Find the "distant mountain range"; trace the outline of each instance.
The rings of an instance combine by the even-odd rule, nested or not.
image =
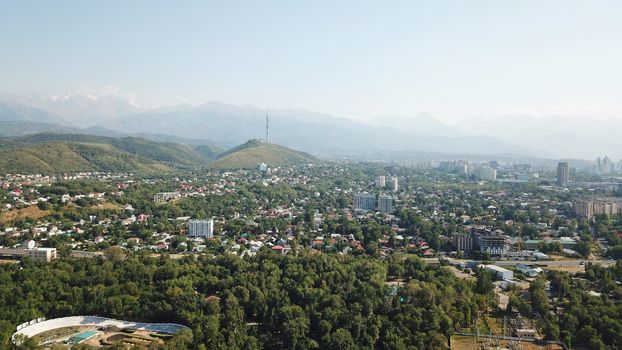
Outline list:
[[[322,156],[330,156],[337,153],[354,156],[373,151],[384,150],[434,152],[453,154],[458,152],[468,154],[493,154],[502,153],[543,155],[536,150],[512,145],[495,138],[483,136],[447,136],[427,133],[424,129],[418,128],[416,120],[411,128],[406,130],[389,126],[370,126],[350,120],[308,111],[283,109],[269,111],[270,125],[270,138],[276,143]],[[149,133],[167,133],[177,136],[208,139],[220,145],[231,146],[253,138],[261,137],[264,135],[266,111],[252,106],[236,106],[215,102],[211,102],[197,107],[184,106],[176,109],[154,110],[130,117],[108,121],[103,126],[109,129],[122,131],[128,133],[144,132]]]
[[[8,101],[0,100],[0,122],[16,121],[25,122],[49,123],[64,124],[65,122],[62,118],[40,109],[24,104]]]
[[[538,118],[530,116],[502,116],[493,119],[477,117],[466,119],[451,126],[428,114],[421,114],[414,117],[381,117],[364,123],[327,114],[294,109],[272,109],[268,111],[248,105],[240,106],[211,102],[198,106],[181,105],[162,108],[148,108],[135,104],[117,96],[97,96],[74,94],[51,98],[0,94],[0,135],[24,135],[40,132],[76,133],[115,137],[136,136],[155,141],[173,142],[192,146],[205,145],[199,150],[209,157],[254,138],[264,138],[266,113],[270,118],[270,135],[272,142],[323,157],[344,157],[369,159],[368,155],[385,155],[389,161],[392,154],[435,154],[451,156],[519,159],[528,158],[573,158],[594,159],[597,155],[608,154],[614,158],[622,158],[622,139],[617,135],[622,128],[622,119],[599,120],[591,119],[569,119],[553,116]]]
[[[32,121],[43,122],[57,122],[66,125],[84,128],[95,126],[107,121],[119,118],[128,117],[150,109],[133,103],[119,96],[113,95],[96,96],[88,94],[78,93],[71,93],[63,96],[58,96],[48,97],[32,95],[0,94],[0,101],[15,106],[25,106],[45,112],[63,121],[62,122],[50,120],[36,119],[28,119]],[[3,120],[1,114],[0,120]]]

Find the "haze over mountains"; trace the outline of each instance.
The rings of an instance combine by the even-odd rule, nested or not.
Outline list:
[[[248,105],[238,106],[217,102],[210,102],[197,106],[183,105],[159,108],[143,107],[116,95],[97,96],[75,93],[57,97],[41,97],[6,94],[0,95],[0,135],[21,135],[38,132],[83,133],[115,137],[133,135],[155,140],[196,145],[203,144],[226,149],[264,135],[266,112],[270,117],[271,142],[321,156],[360,156],[383,154],[388,158],[395,152],[408,152],[465,155],[593,159],[597,156],[606,154],[613,158],[622,158],[622,139],[617,135],[622,128],[622,119],[599,120],[590,118],[570,119],[559,116],[536,117],[527,115],[501,116],[494,118],[475,117],[462,120],[453,126],[444,123],[430,114],[420,114],[411,118],[383,117],[364,122],[326,114],[295,109],[264,109]]]

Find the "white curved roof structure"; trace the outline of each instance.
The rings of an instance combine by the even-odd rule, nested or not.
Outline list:
[[[157,332],[169,334],[175,334],[184,329],[190,329],[187,327],[179,324],[169,323],[148,323],[125,321],[95,316],[71,316],[60,318],[46,320],[28,325],[20,329],[13,335],[13,340],[16,335],[20,334],[31,337],[49,330],[60,328],[78,326],[94,326],[99,327],[114,326],[120,328],[124,328],[138,330],[144,330],[153,332]]]

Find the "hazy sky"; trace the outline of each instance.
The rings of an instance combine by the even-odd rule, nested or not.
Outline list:
[[[55,1],[0,0],[0,91],[54,95],[78,89],[114,86],[140,103],[154,106],[217,100],[230,103],[277,107],[297,107],[355,117],[396,114],[411,115],[427,112],[450,120],[478,114],[527,113],[539,114],[558,113],[571,115],[622,116],[622,1],[551,1],[256,1],[83,1]]]

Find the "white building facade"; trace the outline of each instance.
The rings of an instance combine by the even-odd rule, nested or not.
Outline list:
[[[214,222],[213,219],[203,220],[195,220],[197,219],[188,221],[188,236],[192,237],[211,238],[213,237]]]

